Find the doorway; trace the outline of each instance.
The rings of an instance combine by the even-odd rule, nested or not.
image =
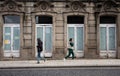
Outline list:
[[[37,38],[40,38],[43,43],[43,48],[42,55],[40,56],[51,57],[52,57],[52,52],[53,48],[51,47],[53,47],[52,38],[52,17],[46,16],[36,16],[36,47],[37,45]],[[37,54],[37,47],[36,49],[36,56]]]
[[[101,23],[99,27],[100,35],[100,55],[101,57],[112,58],[110,57],[115,58],[116,56],[116,30],[115,17],[106,16],[102,16],[104,17],[101,17],[100,21]]]
[[[8,16],[4,16],[4,20],[3,31],[3,43],[4,57],[19,57],[20,55],[20,17],[19,16],[11,15],[6,15]]]
[[[67,19],[67,44],[68,46],[69,39],[72,38],[74,42],[74,50],[76,57],[83,57],[84,55],[84,17],[82,16],[68,16]]]

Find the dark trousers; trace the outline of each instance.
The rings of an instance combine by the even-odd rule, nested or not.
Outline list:
[[[67,58],[71,56],[69,55],[72,55],[72,59],[76,58],[74,56],[74,54],[73,49],[68,49],[69,53],[68,54],[65,58],[67,59]]]

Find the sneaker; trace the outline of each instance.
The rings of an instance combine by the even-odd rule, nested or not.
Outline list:
[[[38,65],[40,62],[37,62]]]
[[[62,59],[65,61],[66,59],[67,58]]]
[[[46,60],[48,59],[44,59],[44,63]]]

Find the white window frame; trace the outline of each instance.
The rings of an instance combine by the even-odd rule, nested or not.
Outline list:
[[[77,53],[82,52],[84,52],[84,24],[68,24],[67,27],[67,31],[69,27],[73,27],[74,29],[74,37],[75,41],[74,39],[75,43],[74,41],[75,46],[74,44],[75,52],[79,52]],[[83,50],[77,50],[77,31],[76,33],[77,27],[82,27],[83,29]],[[68,37],[68,30],[67,32],[67,47],[68,45],[69,40]]]
[[[7,57],[19,57],[20,55],[20,49],[18,50],[13,50],[13,28],[15,27],[19,27],[20,29],[20,24],[4,24],[3,29],[3,44],[4,56]],[[12,50],[4,50],[4,46],[5,48],[4,43],[4,39],[5,27],[10,27],[11,31],[11,47],[10,45],[11,49]]]
[[[99,28],[100,27],[105,27],[106,28],[106,32],[107,42],[107,50],[100,50],[100,55],[102,56],[103,55],[104,56],[105,55],[113,57],[117,56],[116,55],[116,24],[100,24]],[[115,50],[109,50],[109,28],[111,27],[115,27]]]
[[[43,47],[42,56],[48,57],[52,57],[52,52],[53,48],[52,46],[51,53],[49,53],[47,52],[46,54],[45,49],[45,28],[47,27],[51,27],[52,29],[52,24],[36,24],[36,29],[35,33],[36,31],[35,35],[36,33],[35,41],[36,45],[34,46],[37,46],[37,27],[42,27],[43,29]],[[37,47],[36,49],[35,53],[36,51],[35,56],[37,56]],[[52,45],[53,47],[53,44]]]

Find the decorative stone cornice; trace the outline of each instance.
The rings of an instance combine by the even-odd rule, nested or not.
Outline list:
[[[95,12],[99,12],[97,13],[104,12],[119,12],[119,8],[118,8],[120,5],[120,4],[119,4],[114,0],[104,0],[106,1],[102,2],[95,3],[96,7],[95,8]]]
[[[73,1],[69,2],[66,6],[68,8],[70,8],[74,13],[74,11],[77,12],[75,11],[80,12],[86,12],[85,7],[87,6],[80,1]]]
[[[33,12],[46,11],[48,11],[53,7],[55,6],[51,5],[51,3],[46,1],[40,1],[35,4],[34,5],[34,11]]]
[[[7,0],[2,4],[0,4],[0,12],[6,12],[4,11],[11,12],[23,12],[22,7],[22,5],[17,3],[15,0]]]

